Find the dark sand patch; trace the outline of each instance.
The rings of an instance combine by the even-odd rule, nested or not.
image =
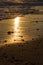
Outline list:
[[[23,44],[24,43],[20,43],[18,44],[19,43],[13,44],[8,44],[10,45],[7,44],[1,47],[0,48],[0,65],[43,65],[43,38],[38,39],[34,40],[34,39],[31,41],[27,41]],[[40,43],[39,44],[39,42],[40,42]]]

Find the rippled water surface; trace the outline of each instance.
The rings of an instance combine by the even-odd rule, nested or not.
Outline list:
[[[34,39],[39,37],[43,37],[43,15],[41,14],[35,14],[31,15],[33,14],[30,14],[26,15],[22,17],[20,17],[18,16],[13,19],[3,20],[0,21],[0,44],[3,43],[1,44],[8,43],[19,42],[23,42],[31,40],[34,38]]]

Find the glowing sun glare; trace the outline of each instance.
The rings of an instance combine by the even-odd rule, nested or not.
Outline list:
[[[19,21],[19,17],[16,17],[15,20],[15,25],[17,25],[18,27]]]
[[[14,31],[16,31],[16,35],[19,30],[18,28],[19,26],[20,18],[18,17],[17,16],[14,20]]]

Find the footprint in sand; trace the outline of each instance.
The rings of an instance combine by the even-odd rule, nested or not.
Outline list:
[[[21,39],[21,41],[24,41],[24,39]]]
[[[37,28],[36,30],[39,31],[41,29]]]
[[[8,35],[10,35],[15,32],[11,31],[8,31],[8,33],[7,31]]]
[[[22,36],[18,36],[22,38],[24,37]]]
[[[7,41],[8,40],[3,41],[6,43]]]
[[[15,38],[14,41],[16,41]]]

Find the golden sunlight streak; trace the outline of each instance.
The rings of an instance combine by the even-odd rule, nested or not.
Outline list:
[[[14,33],[15,36],[16,41],[18,38],[19,30],[19,26],[20,18],[18,17],[17,16],[14,20],[14,28],[15,34]]]
[[[17,25],[18,27],[19,21],[19,17],[17,17],[13,20],[15,20],[15,27]]]
[[[15,27],[14,28],[15,32],[18,32],[19,23],[20,19],[21,18],[17,17],[14,19],[14,25]]]

